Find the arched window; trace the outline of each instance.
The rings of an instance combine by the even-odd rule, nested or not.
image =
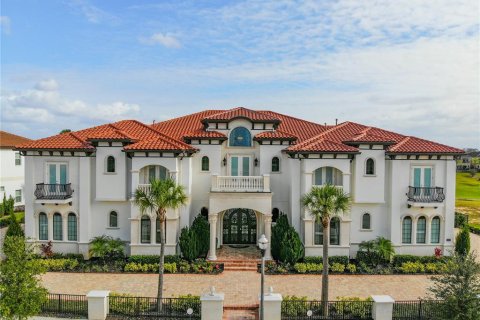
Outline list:
[[[204,171],[209,171],[209,158],[207,156],[203,156],[201,162],[201,170]]]
[[[431,222],[431,243],[438,244],[436,243],[440,243],[440,218],[437,216],[433,218]]]
[[[118,216],[117,212],[113,211],[111,211],[109,215],[109,227],[113,228],[117,228],[118,226]]]
[[[247,129],[243,127],[238,127],[233,129],[230,135],[229,144],[231,146],[250,147],[251,145],[251,135],[248,129]]]
[[[42,213],[39,214],[39,240],[48,240],[48,218],[46,214],[42,212]]]
[[[280,170],[280,161],[278,157],[273,157],[272,160],[272,166],[271,171],[274,172],[279,172]]]
[[[343,175],[341,171],[335,168],[331,167],[323,167],[316,169],[314,172],[314,185],[319,185],[317,186],[328,184],[339,186],[343,186]]]
[[[77,218],[75,214],[73,213],[69,213],[68,216],[68,240],[71,241],[77,241]]]
[[[206,218],[208,219],[208,209],[206,207],[202,207],[201,211],[201,215]]]
[[[62,216],[59,214],[61,213],[55,213],[53,216],[53,240],[63,240],[63,233],[62,220]]]
[[[145,167],[140,170],[140,183],[143,184],[149,184],[152,179],[166,180],[168,177],[168,171],[165,167],[157,165],[151,165]]]
[[[411,243],[412,233],[412,221],[411,217],[406,217],[403,219],[402,226],[402,243],[406,244],[410,244]]]
[[[420,244],[426,243],[426,218],[424,217],[420,217],[417,222],[416,241],[418,243],[422,243]]]
[[[115,158],[112,156],[108,156],[107,159],[107,172],[110,173],[114,173],[116,169],[115,166]]]
[[[339,245],[340,243],[340,219],[337,217],[335,217],[330,220],[330,240],[329,238],[330,245]],[[315,224],[314,237],[314,244],[317,245],[323,245],[323,225],[320,223],[316,222]]]
[[[373,159],[371,158],[370,158],[366,160],[365,167],[365,174],[368,175],[374,175],[375,173],[375,163]]]
[[[146,216],[142,216],[141,221],[141,243],[150,243],[151,235],[151,222],[150,217]]]
[[[364,213],[362,217],[362,229],[369,230],[371,229],[371,215],[368,213]]]
[[[277,220],[279,216],[280,212],[278,208],[273,208],[272,213],[272,222],[275,223],[276,223]]]

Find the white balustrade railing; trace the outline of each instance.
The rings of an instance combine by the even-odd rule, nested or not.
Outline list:
[[[211,190],[215,192],[270,192],[270,179],[269,175],[257,176],[224,176],[212,175],[212,185]]]
[[[149,184],[138,184],[138,187],[136,187],[144,192],[148,193],[150,191],[151,185]]]

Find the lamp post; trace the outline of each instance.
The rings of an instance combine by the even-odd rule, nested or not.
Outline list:
[[[261,266],[261,284],[260,305],[260,320],[264,320],[264,278],[265,258],[265,253],[268,246],[268,240],[263,233],[258,241],[258,245],[260,249],[262,257]]]

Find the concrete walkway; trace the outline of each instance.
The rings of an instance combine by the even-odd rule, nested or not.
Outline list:
[[[184,294],[191,294],[198,295],[208,292],[210,286],[215,286],[217,292],[225,292],[225,305],[250,305],[258,303],[258,296],[260,284],[260,276],[257,272],[243,271],[226,271],[220,275],[170,274],[165,275],[165,297],[177,296]],[[156,296],[158,276],[154,274],[59,273],[49,272],[42,277],[45,287],[53,293],[85,294],[92,290],[108,290],[121,293],[128,293],[140,296]],[[430,283],[429,277],[425,275],[330,275],[330,298],[334,300],[339,296],[350,296],[365,297],[382,294],[391,295],[394,299],[403,300],[415,299],[426,296],[428,287]],[[276,292],[286,295],[306,296],[313,299],[320,299],[321,275],[266,275],[266,287],[272,286]]]

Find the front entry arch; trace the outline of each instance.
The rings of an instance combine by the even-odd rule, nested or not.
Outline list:
[[[226,211],[223,216],[223,244],[255,244],[257,240],[257,221],[255,211],[249,209],[237,208],[235,209],[230,209]]]

